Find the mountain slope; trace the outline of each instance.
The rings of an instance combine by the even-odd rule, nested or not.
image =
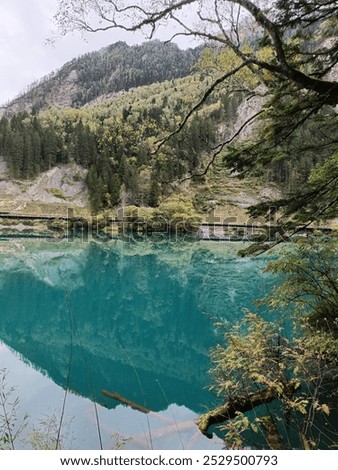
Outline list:
[[[96,52],[86,54],[67,63],[58,71],[44,78],[40,82],[32,84],[27,91],[22,94],[3,109],[3,113],[10,114],[26,111],[46,109],[52,107],[81,107],[95,100],[99,101],[112,97],[117,93],[123,90],[127,91],[132,88],[187,76],[199,56],[201,48],[182,50],[176,45],[172,43],[163,43],[159,41],[152,41],[140,45],[130,46],[123,42],[118,42]]]
[[[67,211],[67,207],[74,207],[78,210],[84,210],[88,205],[88,193],[85,181],[87,171],[80,166],[75,164],[70,164],[58,165],[47,171],[41,173],[33,179],[27,180],[14,180],[8,176],[8,168],[4,159],[0,156],[0,212],[41,214],[58,214],[64,215]]]
[[[220,86],[207,96],[207,91],[231,59],[227,51],[206,51],[192,73],[182,78],[163,81],[163,77],[187,73],[200,51],[180,51],[177,46],[156,42],[132,47],[120,42],[94,54],[88,54],[67,64],[55,75],[32,89],[9,107],[8,112],[17,106],[35,108],[35,113],[21,113],[0,119],[0,152],[7,166],[7,179],[29,182],[43,173],[65,165],[79,165],[84,171],[89,203],[94,214],[123,205],[142,206],[155,208],[166,199],[184,192],[201,212],[226,208],[228,215],[242,218],[246,207],[280,196],[279,190],[304,182],[320,155],[309,166],[307,155],[296,160],[290,172],[289,162],[277,158],[257,173],[257,181],[246,179],[239,183],[224,169],[218,172],[217,165],[223,166],[223,141],[235,142],[234,152],[241,152],[240,142],[234,140],[238,129],[242,129],[240,136],[245,141],[256,134],[256,125],[243,125],[252,116],[259,112],[264,102],[259,92],[254,99],[257,83],[246,70],[236,78],[236,82]],[[194,105],[202,100],[204,105],[188,120],[181,132],[176,131]],[[48,192],[59,199],[65,192],[54,183]],[[251,87],[253,91],[248,97],[244,90]],[[137,86],[148,81],[156,83]],[[304,139],[304,132],[297,137]],[[66,107],[69,100],[73,106]],[[176,60],[177,54],[183,61]]]

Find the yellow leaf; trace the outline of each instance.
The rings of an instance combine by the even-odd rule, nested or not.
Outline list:
[[[331,414],[330,413],[330,410],[328,406],[329,405],[323,404],[321,407],[322,411],[327,415]]]

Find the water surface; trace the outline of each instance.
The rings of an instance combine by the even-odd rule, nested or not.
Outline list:
[[[104,448],[113,446],[112,433],[131,438],[125,448],[157,448],[168,449],[221,447],[219,439],[210,441],[201,436],[193,420],[216,403],[215,397],[208,391],[210,362],[208,353],[218,340],[214,325],[216,318],[232,324],[242,316],[244,308],[253,308],[253,300],[263,296],[270,288],[272,280],[263,270],[267,259],[243,259],[236,256],[239,245],[177,240],[145,241],[127,243],[117,240],[106,243],[54,242],[18,241],[2,242],[0,258],[0,341],[0,368],[8,368],[10,382],[18,386],[16,392],[20,397],[22,411],[28,411],[35,420],[41,415],[53,412],[59,415],[67,387],[72,392],[67,396],[66,409],[75,440],[68,440],[68,447],[93,449],[99,448],[96,417],[93,403],[97,403]],[[103,390],[115,393],[150,410],[146,415],[102,394]]]

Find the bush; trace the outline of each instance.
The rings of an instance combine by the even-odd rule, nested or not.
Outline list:
[[[199,228],[202,218],[196,210],[190,197],[178,195],[174,195],[161,202],[157,208],[145,207],[139,207],[132,205],[126,207],[124,211],[124,227],[128,230],[135,230],[138,224],[148,231],[157,231],[182,233],[193,232],[195,233]]]
[[[196,232],[201,224],[202,218],[195,208],[191,197],[180,195],[173,195],[168,198],[159,205],[155,210],[155,220],[162,220],[163,225],[168,229],[179,233],[190,232]]]

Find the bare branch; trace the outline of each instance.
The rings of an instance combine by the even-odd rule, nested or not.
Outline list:
[[[247,119],[243,125],[233,134],[231,138],[220,144],[216,147],[211,150],[216,150],[211,159],[206,166],[202,173],[196,173],[191,175],[187,177],[182,179],[181,182],[183,182],[194,178],[199,177],[205,176],[208,172],[210,168],[215,162],[217,157],[221,153],[225,146],[231,143],[241,134],[245,127],[249,124],[265,111],[261,110],[254,115]]]
[[[338,82],[321,79],[322,75],[319,71],[316,78],[308,75],[289,63],[287,56],[287,45],[283,37],[284,26],[277,20],[271,20],[255,2],[250,0],[228,0],[222,3],[218,0],[213,0],[211,12],[205,15],[202,11],[206,5],[196,0],[183,0],[158,3],[162,8],[155,2],[155,7],[151,8],[152,2],[146,2],[148,8],[135,4],[119,7],[118,2],[111,0],[105,0],[106,7],[102,7],[102,0],[93,0],[88,4],[83,0],[61,0],[59,11],[56,17],[61,29],[65,33],[67,25],[73,25],[78,29],[93,33],[99,31],[106,31],[113,28],[117,28],[132,32],[141,30],[145,27],[150,27],[149,38],[152,38],[157,28],[163,20],[173,20],[183,29],[172,36],[189,35],[223,44],[231,48],[243,62],[249,61],[259,69],[266,70],[281,78],[289,80],[295,83],[301,88],[313,91],[319,95],[325,97],[325,102],[330,105],[338,105]],[[250,14],[257,23],[270,36],[275,53],[276,59],[268,62],[260,60],[253,54],[246,54],[241,48],[239,29],[241,14],[241,8]],[[314,18],[319,21],[318,15],[325,14],[325,17],[332,17],[337,9],[337,2],[329,2],[319,5],[312,1],[312,9],[299,12],[307,18]],[[210,27],[208,31],[203,28],[193,28],[179,18],[178,12],[185,6],[200,5],[195,13],[202,23]],[[92,10],[97,14],[100,21],[106,24],[90,25],[87,20],[87,14]],[[226,16],[221,15],[220,7],[227,4],[238,7],[236,20],[233,8]],[[331,70],[334,60],[329,64],[323,64],[326,71]],[[212,30],[212,26],[216,26],[222,34],[219,35]],[[311,6],[311,2],[306,2],[306,7]],[[79,2],[81,8],[75,8]],[[229,23],[229,31],[225,24]],[[301,2],[300,9],[304,8]],[[303,20],[298,16],[298,21]],[[231,37],[232,31],[235,37]]]
[[[192,115],[205,103],[207,99],[219,85],[229,78],[237,73],[242,69],[247,66],[249,62],[244,62],[238,66],[217,79],[213,83],[206,91],[198,103],[194,105],[186,115],[183,120],[176,129],[162,140],[154,143],[158,145],[155,153],[158,152],[161,147],[170,139],[174,136],[181,132]]]

